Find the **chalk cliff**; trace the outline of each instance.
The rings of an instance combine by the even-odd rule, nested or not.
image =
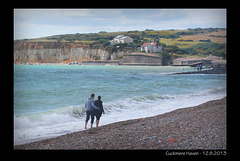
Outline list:
[[[73,43],[51,42],[31,42],[17,41],[15,42],[14,43],[14,63],[52,63],[69,62],[73,61],[92,60],[112,60],[116,58],[120,57],[127,53],[128,52],[123,52],[119,51],[115,53],[110,53],[107,51],[103,49],[93,49],[87,45],[84,45],[80,43]]]

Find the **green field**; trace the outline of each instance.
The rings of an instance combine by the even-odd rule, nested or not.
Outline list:
[[[160,41],[162,43],[164,43],[168,45],[175,45],[179,47],[180,48],[189,48],[189,47],[200,43],[204,43],[202,42],[197,42],[195,41],[191,42],[181,41],[177,41],[177,39],[173,39],[169,38],[171,39],[165,38],[161,38]]]
[[[175,45],[179,47],[180,48],[188,48],[194,45],[205,43],[206,42],[202,42],[199,40],[209,40],[214,43],[222,43],[220,44],[226,43],[226,30],[220,30],[217,32],[207,33],[192,35],[181,35],[180,38],[160,38],[160,42],[169,45]],[[183,41],[178,41],[181,40]]]

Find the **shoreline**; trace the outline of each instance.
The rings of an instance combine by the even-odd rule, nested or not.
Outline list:
[[[226,128],[226,97],[219,100],[214,100],[192,107],[188,107],[175,110],[162,114],[150,117],[129,120],[117,122],[105,125],[99,127],[71,133],[39,141],[14,146],[14,150],[35,149],[63,149],[67,150],[74,149],[227,149],[226,137],[227,133]]]
[[[151,63],[153,64],[145,63],[120,63],[120,62],[116,60],[111,60],[113,61],[83,61],[82,63],[78,62],[62,63],[14,63],[14,65],[71,65],[88,66],[162,66],[162,65]],[[173,73],[168,73],[171,74],[226,74],[226,68],[224,67],[220,68],[214,68],[204,69],[200,71],[199,70],[189,71],[185,71]],[[174,65],[166,65],[168,66],[177,67]],[[181,67],[183,66],[178,66]],[[186,66],[188,66],[187,64]]]

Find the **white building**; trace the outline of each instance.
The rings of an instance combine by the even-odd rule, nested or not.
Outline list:
[[[162,47],[159,43],[155,42],[156,43],[144,43],[141,47],[141,51],[144,51],[150,53],[155,53],[162,52]]]
[[[110,40],[110,44],[113,45],[121,43],[133,43],[133,38],[129,37],[130,36],[119,35],[117,36],[112,40]]]

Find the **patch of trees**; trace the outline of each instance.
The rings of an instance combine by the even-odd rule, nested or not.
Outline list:
[[[167,46],[163,47],[163,52],[161,53],[166,54],[168,53],[169,54],[178,54],[179,55],[188,54],[186,50],[182,49],[175,45],[165,45]]]
[[[187,40],[179,39],[181,40],[176,40],[178,41],[191,42],[193,42],[193,40]]]
[[[199,42],[211,42],[211,40],[209,39],[207,40],[199,40]]]
[[[184,49],[188,54],[193,55],[199,54],[204,55],[210,55],[210,54],[215,56],[224,57],[222,58],[226,59],[227,52],[226,51],[226,44],[215,43],[209,42],[211,43],[201,43],[200,45],[200,43]]]
[[[210,54],[214,56],[223,57],[223,59],[226,59],[227,54],[226,49],[226,44],[215,43],[209,42],[211,43],[207,42],[209,43],[200,43],[192,46],[188,48],[179,48],[178,46],[174,45],[162,45],[163,49],[162,55],[163,54],[165,54],[165,56],[168,54],[172,54],[183,55],[187,54],[188,55],[206,55],[206,56],[210,55]]]

